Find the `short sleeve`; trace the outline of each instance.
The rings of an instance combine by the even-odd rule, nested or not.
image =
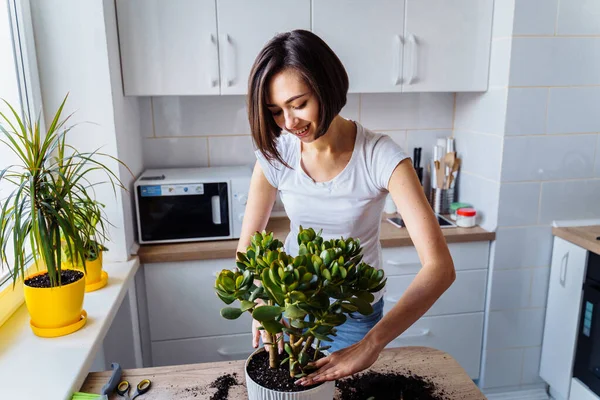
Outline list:
[[[255,154],[258,161],[268,182],[275,188],[279,188],[279,183],[280,173],[283,167],[278,161],[274,160],[272,163],[267,160],[260,150],[255,150]]]
[[[381,190],[387,190],[389,181],[393,172],[398,164],[408,156],[401,147],[388,136],[382,134],[375,138],[375,142],[372,148],[371,160],[371,175],[377,187]]]

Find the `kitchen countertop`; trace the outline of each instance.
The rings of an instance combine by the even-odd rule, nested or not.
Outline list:
[[[600,254],[600,240],[595,239],[600,236],[600,225],[593,225],[591,226],[567,227],[553,227],[552,232],[554,235],[577,245],[597,254]]]
[[[240,384],[231,388],[228,398],[233,399],[247,399],[245,384],[244,366],[245,360],[218,362],[125,370],[122,377],[134,385],[143,379],[148,378],[153,382],[150,391],[143,395],[143,400],[178,399],[184,400],[189,399],[199,400],[208,399],[216,390],[208,387],[219,376],[228,373],[237,373],[237,379]],[[485,400],[485,397],[469,377],[462,367],[447,353],[435,349],[424,347],[401,347],[403,348],[386,349],[382,352],[379,358],[369,370],[406,373],[407,371],[428,378],[444,391],[446,396],[450,398],[460,398],[466,400]],[[81,388],[81,392],[92,393],[99,393],[102,386],[108,381],[111,371],[90,373]],[[108,398],[114,400],[120,399],[114,394]],[[334,399],[340,399],[339,392]]]
[[[204,242],[194,242],[170,244],[141,245],[137,254],[141,263],[148,263],[203,260],[229,258],[234,258],[238,242],[236,238],[235,240],[227,240]],[[478,226],[470,228],[443,228],[442,231],[448,243],[483,241],[490,241],[495,239],[495,233],[487,231]],[[381,226],[380,239],[383,248],[388,247],[413,246],[413,244],[406,228],[397,228],[384,219],[390,215],[383,214]],[[266,228],[267,232],[272,231],[275,237],[283,241],[289,232],[289,219],[285,217],[277,217],[270,220]]]

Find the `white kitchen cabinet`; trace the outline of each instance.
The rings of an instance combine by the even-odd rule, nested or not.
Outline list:
[[[493,0],[406,0],[405,45],[403,75],[404,79],[403,92],[440,92],[483,91],[487,90],[491,40]]]
[[[403,45],[404,31],[404,1],[394,0],[372,0],[367,2],[362,0],[313,0],[312,31],[324,40],[338,56],[344,65],[349,77],[349,92],[400,92],[402,88]]]
[[[202,95],[219,94],[219,65],[216,10],[215,0],[116,0],[122,70],[125,94],[137,96],[152,95]]]
[[[261,49],[275,34],[296,29],[310,30],[310,0],[217,0],[217,9],[220,51],[221,81],[221,94],[246,94],[249,74],[256,57]]]
[[[553,247],[550,280],[543,338],[542,350],[540,366],[540,376],[551,386],[553,390],[563,398],[568,398],[570,387],[577,335],[582,294],[582,286],[584,281],[587,261],[587,250],[555,236]]]

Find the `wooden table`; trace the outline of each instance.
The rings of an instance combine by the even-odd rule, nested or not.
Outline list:
[[[150,391],[137,399],[144,400],[172,399],[185,400],[192,400],[209,399],[216,389],[207,388],[216,378],[226,373],[237,373],[237,379],[242,385],[232,387],[229,393],[229,399],[247,399],[243,366],[245,361],[231,361],[136,369],[124,370],[123,375],[132,385],[136,385],[141,379],[148,378],[152,380],[152,387]],[[477,400],[482,400],[486,399],[461,366],[448,354],[435,349],[424,347],[404,347],[384,350],[377,361],[369,370],[387,372],[391,371],[405,373],[410,370],[414,374],[428,378],[445,391],[447,397],[454,399]],[[89,393],[99,393],[102,386],[108,381],[111,371],[95,373],[90,373],[80,390]],[[113,394],[110,400],[123,399]]]

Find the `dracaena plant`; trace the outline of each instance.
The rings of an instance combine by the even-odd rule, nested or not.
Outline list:
[[[222,270],[217,278],[215,290],[220,299],[229,305],[239,300],[239,307],[224,307],[220,313],[226,319],[236,319],[245,312],[251,313],[253,318],[259,321],[266,332],[270,368],[277,368],[278,364],[289,364],[290,376],[298,378],[307,374],[310,368],[306,365],[318,356],[319,350],[327,350],[330,346],[322,346],[323,342],[332,342],[336,334],[336,328],[345,322],[349,313],[358,312],[363,315],[370,315],[373,311],[371,304],[374,298],[373,293],[382,289],[385,285],[384,273],[363,262],[360,241],[354,238],[325,240],[312,228],[305,229],[301,227],[297,238],[299,245],[299,256],[293,257],[284,252],[282,242],[274,238],[272,232],[255,233],[246,252],[238,252],[236,266],[233,270]],[[280,361],[277,349],[277,340],[284,340],[285,358]],[[262,299],[266,305],[257,305],[257,299]],[[311,354],[308,349],[312,347],[316,350]],[[257,286],[255,280],[261,283]]]

